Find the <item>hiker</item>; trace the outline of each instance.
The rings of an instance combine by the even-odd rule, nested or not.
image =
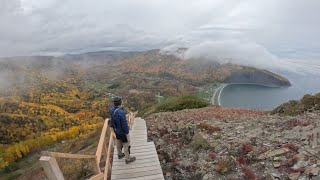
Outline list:
[[[111,117],[110,126],[113,128],[116,135],[116,144],[118,156],[119,159],[125,157],[125,163],[128,164],[135,161],[137,159],[134,157],[130,157],[130,145],[129,128],[125,113],[123,107],[121,107],[122,101],[120,97],[115,97],[113,100],[114,105],[112,107],[109,111]],[[124,153],[122,152],[122,148],[124,149]]]

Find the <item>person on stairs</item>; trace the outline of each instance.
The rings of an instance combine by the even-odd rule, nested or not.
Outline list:
[[[113,100],[114,105],[112,107],[109,111],[111,118],[110,125],[114,130],[116,137],[116,144],[118,156],[119,159],[125,157],[125,163],[128,164],[135,161],[137,159],[134,157],[130,157],[130,143],[129,128],[124,109],[125,108],[121,107],[122,101],[120,97],[115,97]],[[123,154],[122,149],[123,147],[124,152]]]

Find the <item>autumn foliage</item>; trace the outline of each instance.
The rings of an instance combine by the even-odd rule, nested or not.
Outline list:
[[[94,96],[90,89],[84,89],[84,85],[73,85],[72,83],[62,80],[50,80],[37,72],[29,71],[24,71],[25,82],[18,84],[0,92],[0,169],[8,166],[12,163],[21,159],[30,153],[38,151],[63,140],[79,138],[86,136],[94,131],[99,130],[103,123],[103,118],[107,116],[107,112],[108,106],[107,101],[110,99],[102,96],[101,93]],[[71,77],[68,81],[76,82]],[[20,71],[16,75],[22,75]]]

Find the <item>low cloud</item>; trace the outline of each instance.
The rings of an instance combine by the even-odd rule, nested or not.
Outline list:
[[[296,73],[301,75],[310,74],[316,75],[320,75],[320,64],[318,60],[308,60],[284,58],[276,56],[276,55],[270,52],[263,46],[254,42],[234,40],[221,40],[217,41],[209,41],[201,42],[197,44],[189,45],[185,48],[188,50],[182,52],[178,50],[181,48],[181,44],[173,44],[162,48],[160,52],[164,54],[171,54],[181,58],[186,59],[197,61],[203,60],[217,62],[221,64],[231,63],[240,65],[253,67],[275,71],[281,73]]]
[[[270,0],[266,1],[246,0],[217,0],[213,1],[201,0],[192,0],[187,2],[183,0],[172,1],[166,0],[119,0],[115,1],[95,0],[88,1],[80,0],[69,0],[65,1],[53,0],[0,0],[0,57],[7,56],[34,55],[52,55],[101,50],[143,50],[167,47],[171,44],[180,47],[189,47],[186,56],[214,59],[220,62],[231,62],[265,68],[277,68],[282,67],[281,62],[293,54],[303,60],[309,61],[311,56],[320,64],[320,18],[318,18],[320,4],[319,0],[294,1],[290,0]]]
[[[248,66],[252,66],[261,68],[270,67],[271,64],[276,65],[277,57],[270,53],[262,46],[255,43],[249,42],[244,42],[233,40],[227,40],[223,41],[209,41],[198,44],[189,48],[185,53],[185,59],[203,59],[215,61],[223,64],[230,63]]]

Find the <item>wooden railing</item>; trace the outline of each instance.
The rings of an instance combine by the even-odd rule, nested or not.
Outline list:
[[[106,119],[101,133],[97,149],[95,155],[72,154],[68,153],[51,152],[47,151],[43,151],[41,156],[40,161],[45,172],[49,180],[65,180],[56,160],[56,158],[61,158],[84,159],[90,159],[93,165],[94,175],[89,180],[100,180],[102,179],[107,180],[109,177],[109,172],[112,166],[111,157],[113,151],[113,147],[115,135],[112,129],[108,126],[109,122],[109,119]],[[134,121],[134,117],[136,113],[129,112],[126,117],[131,130]],[[101,172],[100,164],[103,151],[105,153],[104,156],[106,158],[104,170]],[[107,132],[110,132],[109,139],[108,148],[106,142],[106,136]]]

